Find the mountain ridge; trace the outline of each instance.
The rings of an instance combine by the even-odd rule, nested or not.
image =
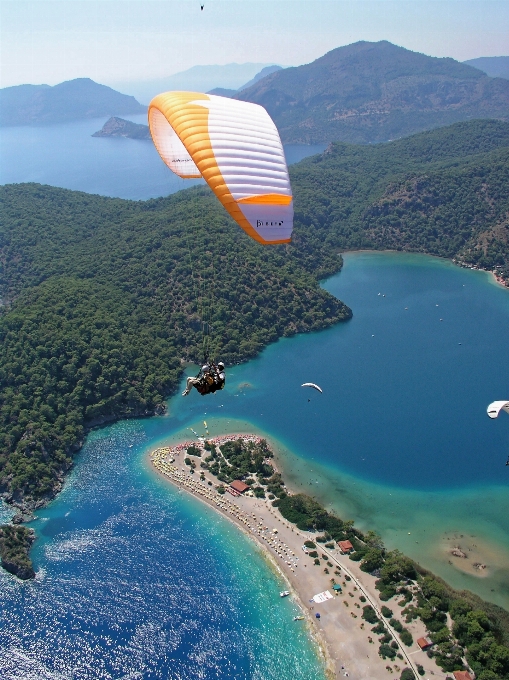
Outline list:
[[[76,120],[123,114],[137,114],[146,112],[146,107],[142,105],[133,97],[119,93],[111,88],[97,83],[88,78],[77,78],[54,86],[42,85],[23,85],[0,89],[0,126],[38,125],[62,123]]]
[[[509,83],[502,79],[491,79],[478,69],[450,58],[437,58],[410,51],[386,41],[374,43],[362,41],[330,51],[310,64],[284,69],[271,74],[236,95],[235,98],[260,104],[266,108],[279,129],[283,142],[311,144],[336,140],[352,143],[375,143],[474,118],[509,118]]]
[[[496,57],[483,57],[467,60],[463,63],[467,64],[482,71],[491,77],[496,77],[509,79],[509,56],[500,56]]]

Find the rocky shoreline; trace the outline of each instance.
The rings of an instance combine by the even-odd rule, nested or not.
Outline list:
[[[6,571],[16,576],[22,580],[27,580],[35,578],[35,572],[29,554],[32,545],[35,540],[35,530],[17,525],[8,524],[0,526],[0,564]]]

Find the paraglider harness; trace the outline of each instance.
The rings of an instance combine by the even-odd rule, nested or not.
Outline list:
[[[216,364],[208,361],[207,356],[205,359],[205,365],[209,365],[209,370],[204,373],[200,370],[196,377],[200,382],[195,387],[198,392],[203,396],[207,394],[213,393],[224,388],[226,380],[218,378],[221,372]]]

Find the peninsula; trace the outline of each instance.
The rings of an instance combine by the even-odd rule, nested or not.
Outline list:
[[[256,542],[287,585],[280,597],[291,596],[302,613],[294,618],[295,626],[306,620],[324,655],[329,677],[337,678],[350,675],[360,680],[385,677],[388,673],[405,679],[428,674],[444,679],[459,670],[479,674],[492,664],[481,651],[478,639],[468,631],[474,622],[482,630],[481,637],[495,655],[506,657],[509,634],[509,617],[506,612],[466,592],[458,593],[398,551],[387,551],[375,532],[362,533],[349,521],[344,521],[327,511],[307,495],[293,493],[285,484],[266,440],[252,434],[233,434],[157,448],[150,455],[152,466],[172,483],[216,509]]]

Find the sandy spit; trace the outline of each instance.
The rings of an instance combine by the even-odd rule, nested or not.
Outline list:
[[[447,675],[414,644],[410,649],[400,643],[398,651],[404,659],[384,660],[378,655],[379,643],[369,624],[361,618],[363,606],[371,603],[397,642],[400,638],[380,612],[381,604],[374,586],[376,578],[361,572],[358,565],[337,549],[325,549],[322,544],[316,544],[321,564],[317,566],[303,549],[304,541],[313,539],[315,534],[300,531],[284,519],[268,499],[258,499],[252,496],[219,495],[215,488],[220,482],[208,471],[198,467],[193,475],[184,462],[187,446],[200,444],[194,440],[155,449],[149,454],[152,468],[173,484],[204,502],[229,520],[256,542],[270,565],[286,583],[285,588],[301,609],[304,620],[295,621],[295,625],[307,624],[325,664],[328,680],[347,677],[357,680],[372,680],[389,677],[398,678],[404,667],[411,667],[418,678],[416,664],[423,664],[428,674],[444,679]],[[218,445],[227,439],[258,440],[254,434],[231,434],[208,439]],[[402,622],[412,633],[414,640],[424,635],[424,629],[420,620],[409,625]],[[332,598],[318,604],[312,600],[313,596],[328,590]],[[342,593],[334,594],[332,579],[342,586]],[[394,610],[398,609],[395,602],[388,605]],[[202,471],[206,479],[200,480]]]

